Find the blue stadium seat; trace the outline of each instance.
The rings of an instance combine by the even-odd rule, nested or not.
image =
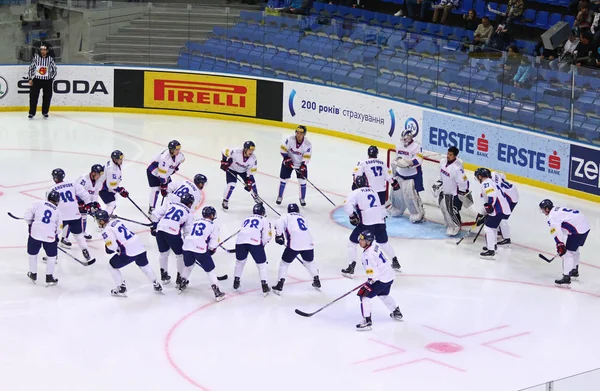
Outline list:
[[[490,11],[489,8],[491,8],[495,10],[498,10],[498,4],[494,2],[489,2],[485,8],[485,13],[482,15],[480,16],[487,16],[489,19],[494,20],[496,16],[496,14]]]
[[[541,11],[537,13],[535,21],[535,26],[541,29],[545,30],[549,28],[549,16],[548,12],[544,11]]]
[[[570,27],[574,27],[573,26],[575,20],[575,17],[571,15],[565,15],[563,21],[567,22]]]
[[[477,15],[484,15],[486,10],[486,5],[485,1],[481,0],[477,0],[474,7]]]
[[[461,3],[460,7],[452,11],[453,13],[458,14],[468,14],[469,10],[473,8],[473,0],[463,0]]]

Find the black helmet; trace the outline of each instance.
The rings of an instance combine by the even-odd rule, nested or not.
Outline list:
[[[194,184],[198,185],[199,184],[204,184],[207,182],[207,178],[205,175],[201,174],[196,174],[194,177]]]
[[[59,203],[60,201],[60,192],[59,194],[56,190],[51,190],[48,194],[47,196],[47,200],[55,204],[55,205]]]
[[[355,178],[355,183],[357,188],[361,188],[366,187],[368,186],[366,178],[362,175]]]
[[[551,209],[554,207],[553,202],[549,199],[545,199],[541,201],[539,205],[540,209]]]
[[[95,215],[95,217],[97,221],[101,221],[108,222],[110,219],[110,217],[107,211],[103,210],[98,210]]]
[[[205,218],[212,218],[213,220],[216,219],[217,213],[214,207],[210,206],[207,206],[202,209],[202,216]]]
[[[263,205],[264,204],[258,204],[258,203],[254,205],[253,209],[253,213],[259,215],[264,216],[266,213],[265,209]]]
[[[365,230],[361,232],[359,236],[359,240],[362,239],[363,239],[368,242],[371,243],[373,242],[375,238],[373,232],[369,230]]]
[[[192,194],[188,193],[185,193],[181,196],[180,201],[181,203],[189,207],[194,203],[194,197]]]
[[[57,168],[52,171],[52,178],[57,181],[60,182],[62,182],[66,175],[63,169],[59,168]]]
[[[482,168],[477,168],[474,173],[474,175],[476,178],[480,176],[483,177],[487,178],[491,178],[491,172],[489,169],[480,167]]]
[[[379,152],[377,147],[375,146],[370,146],[368,149],[368,157],[373,158],[377,158]]]
[[[181,149],[181,145],[177,140],[173,140],[168,143],[168,148],[170,151],[173,150],[179,150]]]
[[[91,168],[90,172],[92,173],[96,173],[101,174],[104,172],[104,168],[102,165],[98,164],[94,164]]]
[[[288,205],[287,210],[288,213],[299,213],[299,208],[297,204],[296,203],[292,203]]]
[[[247,141],[243,144],[243,148],[244,150],[249,149],[254,150],[255,148],[255,143],[251,141]]]
[[[114,150],[111,154],[111,158],[114,162],[114,160],[123,159],[123,153],[119,150]]]

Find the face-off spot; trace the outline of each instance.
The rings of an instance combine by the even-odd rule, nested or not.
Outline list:
[[[462,351],[463,347],[457,344],[446,342],[434,342],[425,346],[426,349],[430,351],[435,353],[448,354],[456,353]]]

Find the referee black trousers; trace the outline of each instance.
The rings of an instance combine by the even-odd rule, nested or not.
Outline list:
[[[46,80],[34,78],[33,80],[33,84],[30,89],[30,107],[29,114],[33,116],[36,112],[40,91],[43,90],[42,107],[42,114],[48,114],[50,106],[53,90],[53,80],[50,79]]]

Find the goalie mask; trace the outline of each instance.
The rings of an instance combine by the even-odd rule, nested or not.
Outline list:
[[[405,148],[406,147],[412,143],[413,139],[414,136],[412,131],[407,129],[402,132],[401,136],[404,143]]]

